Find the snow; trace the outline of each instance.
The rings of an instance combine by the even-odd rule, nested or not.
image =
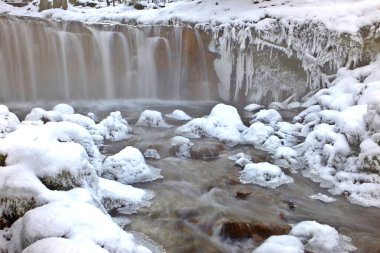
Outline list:
[[[304,221],[295,225],[288,234],[296,237],[300,239],[305,246],[305,250],[313,252],[325,253],[338,252],[350,252],[355,250],[356,248],[351,245],[351,238],[341,235],[332,227],[324,224],[320,224],[315,221]]]
[[[272,236],[265,240],[263,244],[262,244],[251,253],[271,253],[275,252],[288,253],[303,253],[304,251],[304,247],[300,240],[297,238],[293,236],[289,235],[283,235],[279,236]]]
[[[258,104],[253,104],[255,103],[251,104],[250,104],[244,107],[244,110],[251,112],[257,111],[263,108],[263,106]]]
[[[274,135],[274,129],[270,126],[264,125],[263,123],[259,122],[254,122],[249,128],[245,129],[242,133],[242,139],[243,139],[245,143],[250,144],[256,146],[262,145],[273,133]]]
[[[190,121],[184,125],[176,129],[176,134],[184,136],[188,138],[214,137],[225,143],[230,146],[233,146],[241,142],[241,132],[247,128],[242,122],[239,115],[237,111],[233,106],[222,104],[218,104],[213,108],[208,116],[203,118],[197,118]]]
[[[127,146],[122,150],[118,153],[112,156],[107,157],[104,162],[102,168],[102,177],[120,182],[124,184],[130,184],[140,182],[145,182],[155,180],[162,177],[160,174],[160,170],[146,164],[143,156],[141,152],[137,149],[131,146]]]
[[[278,166],[265,162],[260,163],[251,163],[246,165],[241,173],[240,180],[241,183],[246,184],[254,183],[264,187],[272,188],[276,188],[282,184],[293,183],[293,179],[290,177],[284,174]]]
[[[235,166],[238,166],[244,168],[247,164],[252,163],[252,157],[243,153],[238,153],[234,155],[227,158],[234,161]]]
[[[11,228],[12,233],[12,237],[9,248],[10,253],[20,252],[27,247],[31,245],[39,240],[52,237],[64,237],[76,243],[82,243],[93,246],[97,245],[109,252],[128,252],[145,253],[150,251],[144,247],[137,245],[134,241],[134,237],[117,226],[110,217],[92,205],[85,203],[73,201],[59,201],[41,206],[27,212],[22,218],[15,222]]]
[[[297,151],[289,147],[278,147],[273,157],[275,161],[276,164],[284,168],[290,168],[293,170],[297,168],[299,168],[298,153]]]
[[[140,115],[138,120],[136,124],[138,126],[149,127],[166,128],[171,126],[167,124],[163,118],[161,113],[157,111],[148,110],[144,110]]]
[[[4,105],[0,105],[0,138],[2,138],[8,133],[15,131],[20,123],[20,122],[16,115],[10,112],[9,112],[8,108]]]
[[[319,200],[326,203],[331,203],[336,201],[336,199],[328,196],[321,193],[316,193],[318,194],[314,194],[307,197],[314,200]]]
[[[282,117],[276,110],[272,109],[267,109],[269,110],[264,109],[262,110],[261,110],[254,115],[252,121],[255,122],[259,121],[263,123],[268,124],[272,126],[275,126],[276,123],[282,121]]]
[[[357,1],[351,0],[329,1],[321,0],[317,3],[306,0],[300,0],[291,2],[291,4],[281,0],[274,0],[270,2],[262,2],[258,4],[253,4],[251,0],[219,0],[217,5],[212,1],[185,1],[175,1],[166,4],[164,8],[140,10],[121,4],[114,7],[105,7],[105,3],[97,2],[100,8],[85,8],[80,6],[76,7],[70,5],[66,11],[59,9],[52,9],[38,12],[38,7],[31,4],[25,7],[20,8],[16,8],[3,3],[0,6],[0,12],[14,15],[39,17],[55,19],[56,20],[79,21],[92,23],[97,22],[124,22],[133,21],[139,24],[150,24],[169,23],[169,20],[174,20],[185,23],[216,24],[243,24],[246,22],[257,22],[267,15],[275,19],[294,20],[302,20],[309,19],[321,21],[329,29],[341,32],[355,33],[362,26],[369,25],[378,20],[380,2],[369,0],[363,0]]]
[[[172,119],[183,121],[191,120],[193,118],[191,117],[183,111],[181,110],[175,109],[177,110],[175,110],[170,114],[166,114],[165,116]]]
[[[126,120],[122,118],[121,113],[118,111],[114,112],[111,112],[109,116],[98,124],[98,128],[101,129],[100,131],[102,135],[103,135],[105,139],[113,141],[118,141],[127,139],[131,137],[132,136],[128,133],[131,132],[131,128]]]

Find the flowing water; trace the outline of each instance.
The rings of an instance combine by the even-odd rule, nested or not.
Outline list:
[[[249,223],[256,223],[286,225],[306,220],[314,220],[335,227],[340,233],[351,237],[359,253],[369,253],[378,252],[380,235],[380,211],[376,208],[367,208],[351,204],[342,196],[334,196],[338,201],[328,204],[306,197],[319,192],[330,195],[325,189],[303,177],[301,173],[293,174],[285,170],[286,174],[294,178],[294,183],[283,185],[274,190],[250,184],[246,185],[237,183],[240,169],[227,157],[240,152],[251,155],[255,161],[271,161],[270,155],[249,145],[239,145],[235,147],[225,147],[218,158],[208,160],[186,159],[175,156],[170,145],[175,129],[182,122],[166,120],[172,128],[149,128],[134,126],[139,114],[146,109],[158,110],[164,114],[169,113],[176,109],[182,109],[193,117],[200,117],[209,113],[215,103],[192,103],[173,105],[169,103],[159,103],[148,102],[130,104],[119,107],[133,128],[133,137],[127,141],[111,142],[104,146],[102,153],[111,155],[130,145],[139,148],[142,153],[149,147],[154,146],[160,153],[162,159],[156,160],[147,159],[148,163],[162,170],[163,180],[134,185],[141,188],[153,190],[156,195],[150,207],[143,208],[136,214],[129,216],[131,223],[124,228],[142,233],[160,245],[169,253],[240,253],[251,252],[260,242],[252,239],[234,240],[227,238],[221,232],[223,223],[230,221]],[[105,109],[92,107],[79,109],[84,114],[94,110],[100,118],[117,108]],[[202,145],[221,144],[216,139],[204,138],[192,142]],[[237,197],[237,192],[249,192],[248,197],[244,199]],[[282,112],[289,117],[293,112]],[[242,117],[247,113],[240,111]],[[116,217],[123,214],[113,213]]]

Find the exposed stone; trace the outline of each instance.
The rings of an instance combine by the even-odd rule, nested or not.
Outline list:
[[[224,150],[224,148],[222,144],[196,144],[190,148],[190,157],[194,159],[204,159],[202,160],[214,159],[218,157],[220,153],[220,152]]]
[[[143,10],[145,7],[146,6],[142,4],[137,2],[138,3],[136,3],[133,5],[135,9],[139,10]]]
[[[236,197],[240,199],[244,200],[253,192],[246,190],[240,190],[236,192]]]
[[[220,234],[224,239],[228,238],[234,240],[239,240],[251,238],[255,239],[257,241],[262,241],[269,237],[273,235],[281,235],[286,234],[290,231],[291,227],[288,225],[270,224],[268,225],[260,223],[250,223],[235,221],[229,221],[224,223],[223,223]]]
[[[5,165],[6,157],[8,156],[1,154],[0,155],[0,166],[5,166],[6,164]]]

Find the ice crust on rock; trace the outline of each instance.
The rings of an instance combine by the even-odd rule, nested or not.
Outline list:
[[[109,116],[105,119],[102,120],[98,125],[98,129],[100,130],[101,134],[105,139],[113,141],[118,141],[127,139],[131,137],[130,133],[132,129],[131,128],[128,123],[127,120],[123,119],[121,113],[118,111],[114,112],[111,112]]]
[[[140,115],[136,124],[138,126],[149,127],[162,128],[166,128],[171,126],[167,124],[163,118],[161,112],[150,110],[144,110]]]
[[[157,160],[161,158],[160,155],[157,150],[152,148],[148,148],[144,153],[143,156],[146,158],[156,159]]]
[[[181,157],[189,158],[190,156],[190,149],[194,144],[188,138],[181,136],[176,136],[171,139],[171,145],[174,149],[175,155]]]
[[[172,113],[168,114],[165,114],[166,117],[177,120],[184,121],[190,120],[193,118],[191,117],[183,111],[178,109],[174,110]]]
[[[278,122],[282,121],[282,117],[276,110],[272,109],[264,109],[262,110],[261,110],[255,114],[254,115],[252,121],[255,122],[259,121],[263,123],[268,124],[271,126],[275,126],[277,122]]]
[[[246,184],[252,183],[257,184],[261,186],[271,188],[275,188],[283,184],[293,183],[293,179],[283,173],[281,169],[277,166],[266,162],[260,163],[251,163],[246,165],[241,173],[240,180],[241,183]]]
[[[137,149],[131,146],[127,146],[122,150],[118,153],[112,156],[107,157],[104,162],[102,168],[102,177],[120,182],[126,184],[130,184],[140,182],[145,182],[155,180],[162,177],[160,174],[160,170],[146,164],[143,156],[141,152]]]

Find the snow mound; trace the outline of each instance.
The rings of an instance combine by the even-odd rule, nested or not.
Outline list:
[[[138,126],[148,127],[165,128],[169,127],[171,126],[167,124],[163,118],[161,113],[157,111],[149,110],[144,110],[140,115],[138,120],[136,124]]]
[[[327,253],[340,252],[342,253],[354,251],[356,248],[351,244],[351,240],[348,236],[340,235],[333,227],[324,224],[320,224],[315,221],[304,221],[295,225],[292,229],[289,234],[296,237],[300,239],[305,246],[305,250],[313,252],[323,253]]]
[[[89,204],[75,201],[58,201],[34,209],[28,212],[11,227],[12,235],[9,248],[9,253],[21,252],[26,248],[31,245],[42,239],[54,237],[60,237],[72,240],[75,244],[83,242],[88,245],[100,252],[95,245],[102,247],[106,251],[111,253],[124,252],[146,253],[151,251],[146,248],[135,243],[133,235],[127,233],[117,226],[108,215],[105,214],[97,208]]]
[[[101,172],[102,177],[120,182],[124,184],[130,184],[139,182],[143,182],[155,180],[162,177],[160,174],[160,170],[146,164],[143,156],[141,152],[137,149],[131,146],[127,146],[122,150],[118,153],[112,156],[107,157],[104,162],[102,167],[103,171]]]
[[[314,200],[319,200],[326,203],[331,203],[336,201],[336,199],[328,196],[321,193],[316,193],[318,194],[314,194],[307,197]]]
[[[59,112],[63,114],[69,114],[67,115],[74,114],[74,108],[71,106],[67,104],[57,104],[57,105],[53,107],[53,111],[55,111]]]
[[[20,122],[16,115],[11,112],[9,112],[8,108],[4,105],[0,105],[0,138],[4,138],[6,134],[12,132],[16,130],[18,125],[20,124]]]
[[[300,240],[296,237],[289,235],[283,235],[279,236],[272,236],[265,240],[263,244],[262,244],[251,253],[272,253],[276,252],[287,253],[304,253],[304,247]]]
[[[178,120],[183,121],[191,120],[193,118],[191,117],[183,111],[181,110],[175,109],[177,110],[175,110],[170,114],[166,114],[165,116],[169,118]]]
[[[283,173],[281,169],[277,166],[266,162],[260,163],[251,163],[246,165],[241,173],[240,180],[241,183],[246,184],[252,183],[257,184],[261,186],[271,188],[275,188],[283,184],[293,183],[293,179]]]
[[[190,138],[213,137],[216,138],[230,146],[238,145],[241,141],[241,132],[247,128],[242,122],[236,108],[228,105],[222,104],[217,104],[211,111],[208,117],[194,119],[182,126],[176,129],[176,134],[178,134]]]
[[[297,151],[289,147],[278,147],[273,157],[277,165],[282,167],[285,168],[289,168],[293,171],[299,168],[298,153]]]

